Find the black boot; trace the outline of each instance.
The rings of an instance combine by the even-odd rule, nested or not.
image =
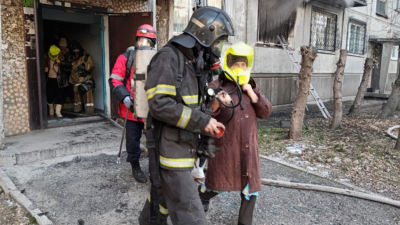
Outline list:
[[[144,173],[141,169],[139,162],[139,160],[134,160],[136,161],[130,162],[132,167],[132,172],[133,176],[137,182],[142,183],[146,183],[147,181],[147,179]]]
[[[205,212],[206,214],[209,209],[209,205],[210,201],[205,199],[205,197],[210,197],[205,195],[207,195],[206,193],[202,193],[201,190],[201,185],[198,186],[199,196],[202,203],[204,212]]]

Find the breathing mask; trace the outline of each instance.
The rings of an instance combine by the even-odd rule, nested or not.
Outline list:
[[[221,52],[225,42],[227,40],[227,36],[223,36],[219,38],[208,48],[206,48],[205,53],[205,61],[208,66],[209,66],[211,75],[215,76],[221,74],[222,72],[221,61],[220,63]]]
[[[227,79],[237,82],[240,85],[246,84],[249,82],[254,60],[254,50],[248,45],[242,42],[238,42],[230,47],[228,49],[225,53],[224,59],[224,63],[223,70],[231,76],[226,76]],[[247,66],[239,66],[235,63],[244,62]]]

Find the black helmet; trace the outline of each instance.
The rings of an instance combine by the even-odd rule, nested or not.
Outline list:
[[[186,28],[183,32],[190,35],[198,41],[202,46],[206,47],[210,47],[219,37],[224,36],[234,36],[234,30],[233,26],[232,21],[228,14],[222,10],[215,7],[207,6],[199,9],[194,12]]]

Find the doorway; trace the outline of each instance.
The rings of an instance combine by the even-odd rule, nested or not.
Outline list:
[[[152,17],[152,12],[131,13],[123,14],[108,14],[106,9],[95,8],[73,9],[60,6],[40,4],[40,1],[35,1],[36,47],[36,71],[28,71],[28,77],[32,84],[36,83],[37,87],[30,88],[33,97],[30,101],[31,108],[30,111],[31,119],[31,127],[34,129],[43,129],[48,128],[75,125],[67,122],[75,120],[77,123],[98,122],[84,113],[80,115],[71,113],[71,89],[67,94],[63,108],[61,112],[63,116],[62,118],[53,117],[49,116],[47,101],[46,84],[47,78],[44,70],[45,66],[44,57],[48,52],[50,46],[54,44],[58,46],[60,38],[65,37],[69,43],[73,40],[79,41],[85,50],[93,59],[95,69],[90,74],[95,81],[96,87],[93,91],[93,105],[96,113],[114,117],[118,117],[117,111],[119,102],[114,99],[108,85],[108,80],[115,62],[118,55],[124,53],[128,47],[135,45],[135,36],[137,27],[143,23],[153,24]]]
[[[75,42],[80,43],[85,53],[90,55],[93,62],[94,69],[88,74],[94,81],[97,87],[92,90],[93,94],[93,98],[94,113],[105,113],[104,94],[103,85],[105,81],[103,71],[103,64],[104,58],[102,40],[103,30],[102,25],[102,16],[92,12],[76,11],[72,13],[65,11],[61,8],[44,7],[42,11],[42,23],[43,37],[42,41],[43,49],[43,57],[39,57],[48,61],[50,59],[45,59],[51,46],[55,45],[60,48],[60,40],[63,39],[67,41],[67,47],[69,51],[68,55],[71,55],[70,43]],[[84,111],[78,113],[74,111],[74,96],[73,85],[70,84],[66,87],[55,89],[60,90],[61,94],[49,90],[53,88],[48,75],[53,69],[59,70],[59,66],[47,67],[49,73],[45,73],[41,78],[46,80],[40,82],[46,84],[46,101],[41,104],[46,104],[47,112],[45,115],[47,121],[48,127],[54,127],[63,126],[70,123],[75,124],[77,118],[90,116]],[[50,111],[56,110],[56,104],[62,105],[61,113],[63,117],[56,117],[56,113],[50,116]],[[54,99],[54,95],[63,95],[57,99],[63,99],[61,104],[57,103],[53,104],[47,104]],[[65,61],[71,62],[75,60],[70,56]],[[44,62],[47,66],[49,63]],[[49,109],[53,106],[53,110]],[[82,121],[82,119],[77,120]]]

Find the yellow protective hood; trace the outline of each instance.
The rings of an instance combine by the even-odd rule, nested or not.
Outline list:
[[[242,42],[238,42],[229,47],[225,53],[224,58],[223,70],[230,75],[235,79],[235,81],[239,83],[239,85],[247,84],[250,80],[250,76],[254,61],[254,49],[250,46]],[[233,70],[230,69],[229,65],[231,65],[232,59],[232,58],[236,56],[241,56],[247,58],[247,70],[243,70],[242,68],[237,68]],[[232,80],[228,75],[226,75],[227,79]]]
[[[58,56],[60,52],[60,49],[55,45],[51,45],[53,46],[50,46],[48,53],[49,58],[54,61],[54,60],[58,59]]]

